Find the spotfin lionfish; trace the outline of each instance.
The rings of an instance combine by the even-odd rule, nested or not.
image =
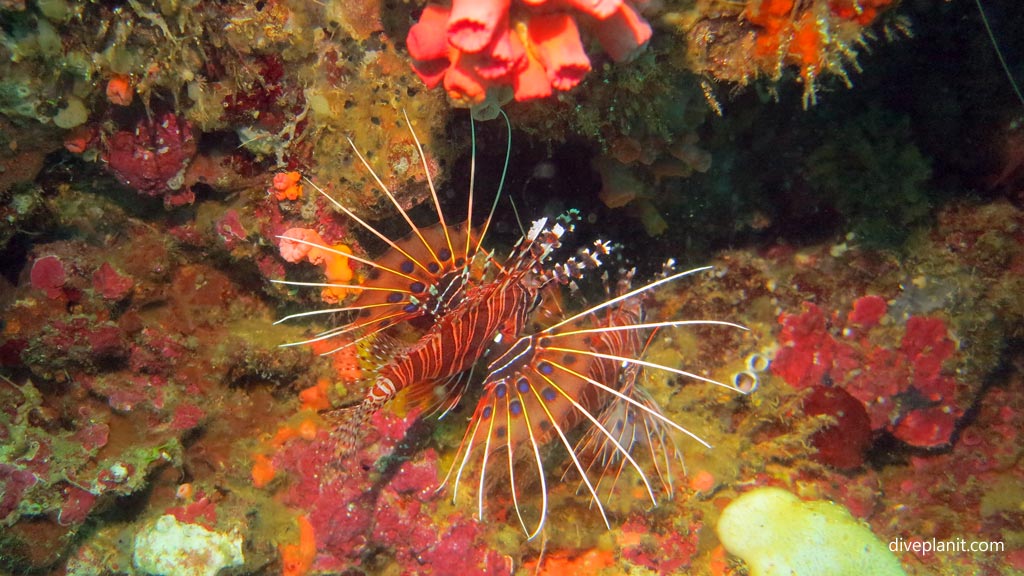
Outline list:
[[[504,469],[513,505],[523,530],[531,539],[541,532],[549,511],[545,446],[556,441],[569,455],[562,478],[575,475],[610,528],[601,493],[611,494],[624,468],[634,469],[654,505],[657,491],[672,496],[672,463],[682,458],[671,436],[673,429],[710,448],[710,444],[665,416],[641,384],[644,369],[655,369],[744,393],[737,388],[688,371],[643,360],[652,333],[662,328],[689,325],[715,325],[746,329],[734,323],[712,320],[646,321],[643,303],[653,289],[709,269],[704,267],[673,273],[669,265],[659,279],[638,288],[631,287],[633,272],[624,272],[606,301],[544,326],[538,314],[546,297],[599,267],[613,246],[600,240],[558,263],[553,260],[563,235],[574,230],[572,212],[551,223],[542,218],[533,223],[504,260],[483,249],[505,178],[504,172],[488,216],[476,229],[472,222],[476,160],[475,130],[473,130],[467,220],[458,224],[447,224],[419,139],[405,116],[424,169],[438,224],[418,227],[350,139],[354,153],[412,231],[406,238],[393,240],[310,181],[334,207],[389,246],[386,253],[375,259],[344,255],[370,268],[363,282],[343,285],[277,281],[289,285],[345,288],[358,294],[348,306],[291,314],[278,322],[320,314],[349,314],[349,321],[292,346],[337,339],[344,342],[325,355],[366,341],[384,342],[388,358],[365,377],[368,389],[359,403],[328,412],[341,459],[354,449],[370,415],[401,395],[410,404],[449,414],[471,389],[478,389],[479,397],[452,465],[438,491],[451,483],[454,499],[475,458],[478,517],[483,519],[486,494],[495,482],[487,473],[496,464]],[[524,516],[524,487],[540,485],[540,512],[535,521]],[[426,324],[414,343],[406,343],[390,336],[393,331]],[[638,459],[645,452],[662,486],[656,488]],[[333,248],[282,235],[280,241],[306,244],[333,253]],[[482,381],[473,376],[484,365]],[[511,151],[511,126],[505,168]]]

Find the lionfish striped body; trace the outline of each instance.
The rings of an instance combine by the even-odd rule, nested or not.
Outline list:
[[[564,476],[574,471],[609,524],[601,499],[601,483],[609,473],[616,479],[627,465],[637,473],[655,504],[655,491],[637,458],[641,446],[651,453],[656,473],[671,496],[669,461],[678,453],[666,429],[673,428],[704,442],[666,417],[639,383],[643,368],[651,367],[736,389],[691,373],[643,361],[646,334],[663,327],[696,324],[738,325],[717,321],[643,322],[643,297],[653,288],[707,268],[671,274],[638,289],[630,289],[631,272],[619,282],[616,297],[530,333],[534,312],[545,290],[558,288],[601,264],[600,258],[610,247],[599,241],[558,265],[549,262],[564,233],[572,230],[571,217],[549,226],[544,219],[535,222],[503,263],[480,249],[498,199],[478,232],[470,224],[447,225],[428,174],[428,182],[440,223],[430,228],[417,228],[357,150],[357,155],[413,231],[403,240],[393,241],[321,191],[338,208],[391,247],[377,260],[350,257],[372,268],[364,284],[342,287],[358,291],[358,297],[347,307],[291,315],[283,319],[335,312],[354,313],[354,320],[296,345],[346,336],[345,342],[333,351],[414,322],[430,324],[411,345],[394,344],[389,360],[375,370],[362,401],[333,412],[340,455],[354,448],[368,416],[402,393],[416,405],[452,410],[467,390],[475,365],[487,363],[480,396],[453,464],[441,487],[451,482],[454,494],[475,455],[480,457],[476,487],[480,517],[489,485],[488,469],[498,461],[508,476],[509,492],[520,523],[532,539],[543,527],[549,505],[543,446],[558,442],[570,456]],[[541,487],[541,508],[535,523],[524,518],[523,489],[536,483]],[[573,440],[574,428],[586,424],[586,431]],[[471,217],[473,197],[471,176],[469,202]]]
[[[516,254],[504,265],[495,279],[482,283],[472,282],[468,274],[462,272],[459,278],[439,278],[438,285],[446,286],[446,291],[430,290],[424,282],[415,279],[410,287],[410,298],[417,301],[402,305],[404,321],[425,314],[431,314],[433,325],[417,341],[401,350],[376,372],[374,384],[352,415],[358,421],[382,406],[399,393],[406,391],[413,403],[429,405],[449,404],[458,399],[460,387],[443,385],[471,369],[486,353],[501,349],[502,343],[520,335],[527,321],[527,317],[539,293],[550,281],[538,272],[552,248],[556,247],[563,230],[559,227],[550,230],[542,227],[544,222],[537,222],[534,233],[524,239]],[[378,321],[380,327],[391,327],[394,319]],[[452,288],[452,282],[463,283],[461,288]],[[372,320],[363,325],[373,327]],[[353,305],[360,305],[360,298]]]

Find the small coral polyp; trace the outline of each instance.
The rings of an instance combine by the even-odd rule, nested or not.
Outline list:
[[[408,31],[407,44],[414,70],[430,89],[442,83],[451,100],[466,106],[483,103],[492,88],[502,86],[511,88],[514,98],[518,101],[549,97],[555,90],[569,90],[579,84],[592,67],[580,36],[580,25],[592,32],[608,55],[616,62],[630,61],[645,47],[651,36],[651,27],[629,0],[569,1],[557,3],[546,0],[453,0],[451,8],[431,3],[424,10],[419,21]]]

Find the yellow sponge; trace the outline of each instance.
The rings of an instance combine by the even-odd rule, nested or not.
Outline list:
[[[901,576],[905,573],[898,560],[868,527],[856,520],[844,507],[825,501],[804,502],[788,491],[772,487],[763,487],[744,494],[729,504],[722,513],[716,528],[723,548],[747,562],[751,576]]]

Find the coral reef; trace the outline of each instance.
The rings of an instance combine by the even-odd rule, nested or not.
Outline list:
[[[0,4],[0,573],[165,574],[170,553],[193,574],[480,573],[749,573],[714,533],[724,509],[752,490],[778,486],[806,501],[833,500],[884,541],[974,538],[1006,543],[1005,554],[895,552],[907,573],[1024,573],[1020,487],[1024,420],[1024,279],[1020,113],[969,3],[914,4],[872,0],[398,2],[74,2],[9,0]],[[476,163],[471,165],[469,113],[452,112],[451,103],[471,105],[478,120],[503,107],[513,122],[511,163],[505,187],[523,221],[581,208],[580,237],[618,241],[607,269],[638,267],[637,279],[654,277],[667,257],[716,265],[709,278],[650,297],[649,318],[730,319],[749,327],[747,333],[662,327],[646,346],[646,358],[753,391],[747,396],[719,393],[649,369],[643,383],[667,415],[715,447],[677,438],[685,468],[669,462],[671,480],[653,508],[632,473],[615,480],[607,530],[571,479],[550,473],[548,529],[531,541],[521,536],[510,497],[491,491],[481,518],[473,495],[436,490],[455,458],[475,389],[440,422],[405,405],[375,414],[354,454],[339,457],[335,410],[364,393],[364,376],[391,343],[372,339],[290,346],[338,325],[329,316],[309,316],[301,327],[272,322],[331,302],[343,309],[349,289],[299,290],[270,280],[357,285],[373,273],[365,264],[383,244],[320,193],[321,189],[391,239],[409,232],[379,188],[383,184],[418,223],[430,223],[428,172],[453,225],[466,214],[466,173],[477,175],[473,222],[489,207],[507,149],[504,125],[476,123]],[[539,303],[545,314],[565,314],[602,295],[600,278],[588,278],[568,299]],[[520,230],[503,197],[486,247],[501,255]],[[1006,9],[995,35],[1013,44],[1022,15]],[[877,40],[905,33],[908,15],[919,38],[914,46]],[[933,64],[941,56],[966,71],[957,78]],[[411,126],[431,157],[422,160]]]
[[[17,154],[31,161],[0,177],[0,188],[34,177],[41,155],[62,145],[87,159],[101,159],[122,184],[144,195],[162,197],[169,208],[192,204],[198,183],[226,193],[241,186],[240,179],[277,168],[302,169],[305,174],[339,186],[335,175],[346,171],[353,158],[345,134],[362,150],[389,150],[395,163],[405,161],[405,170],[379,170],[393,188],[417,202],[422,195],[425,175],[402,119],[404,111],[420,128],[420,138],[429,145],[442,120],[437,98],[421,97],[413,101],[413,72],[402,72],[405,64],[394,43],[382,34],[386,24],[379,13],[365,13],[352,2],[337,6],[235,3],[223,8],[192,3],[152,6],[135,2],[123,7],[92,5],[74,6],[61,2],[59,11],[26,6],[2,8],[11,18],[2,35],[0,111],[8,122],[48,127],[37,131],[45,140],[36,144],[29,130],[22,130]],[[346,192],[353,205],[370,212],[373,181],[364,174],[354,172]],[[325,33],[326,28],[344,30],[340,35]]]
[[[309,433],[290,433],[288,428],[279,429],[271,443],[276,446],[271,457],[256,454],[252,480],[257,487],[274,492],[291,508],[309,511],[298,519],[300,531],[299,543],[282,546],[282,562],[286,573],[299,574],[307,570],[333,572],[342,571],[371,562],[381,569],[390,566],[402,573],[448,573],[452,570],[473,573],[508,574],[508,567],[499,554],[483,544],[484,533],[481,526],[467,516],[452,510],[435,490],[439,478],[437,453],[431,448],[414,454],[410,448],[421,443],[411,425],[417,420],[416,416],[401,417],[379,414],[374,416],[369,442],[352,457],[355,466],[342,468],[333,451],[335,440],[312,424]],[[271,483],[258,479],[256,470],[267,466],[283,475],[282,480]]]
[[[276,342],[216,337],[220,343],[234,342],[214,356],[196,355],[208,339],[228,325],[240,326],[260,305],[258,299],[239,293],[230,278],[208,265],[184,262],[172,251],[171,237],[125,215],[113,203],[85,195],[54,210],[70,230],[81,217],[101,213],[117,235],[100,234],[91,241],[56,241],[39,244],[31,254],[19,286],[6,289],[2,341],[3,365],[20,377],[3,381],[0,390],[4,397],[4,495],[3,499],[4,547],[9,566],[45,567],[65,555],[89,520],[111,511],[118,499],[151,487],[153,477],[166,467],[191,466],[184,453],[186,438],[223,417],[221,384],[279,376],[298,367],[273,350]],[[220,307],[223,297],[233,301],[234,312]],[[195,313],[206,310],[204,321]]]

